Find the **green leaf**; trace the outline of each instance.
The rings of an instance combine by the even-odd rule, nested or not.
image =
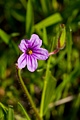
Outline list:
[[[26,7],[27,1],[25,0],[20,0],[20,1],[25,9],[26,9]]]
[[[43,41],[45,45],[48,45],[47,34],[46,28],[44,26],[43,31]]]
[[[18,105],[21,107],[22,111],[24,114],[26,118],[26,120],[31,120],[27,113],[22,105],[18,102]]]
[[[32,30],[34,20],[33,19],[33,15],[32,4],[31,0],[28,0],[26,14],[26,32],[28,37],[30,37],[33,30],[33,28]]]
[[[14,41],[10,41],[10,47],[14,49],[15,53],[18,55],[19,54],[19,50],[18,47]]]
[[[14,112],[11,106],[10,106],[8,110],[8,115],[7,116],[8,120],[14,120]]]
[[[4,116],[4,113],[0,105],[0,120],[3,120]]]
[[[62,21],[62,18],[60,14],[58,13],[56,13],[50,16],[38,23],[33,27],[36,29],[42,29],[43,27],[47,27],[55,24]]]
[[[72,46],[72,33],[70,29],[68,29],[67,35],[67,39],[66,46],[67,44],[66,50],[67,48],[67,65],[68,73],[71,69],[71,58]]]
[[[42,9],[45,15],[47,15],[49,12],[49,1],[47,0],[43,0],[39,1],[41,2]]]
[[[45,100],[44,105],[44,107],[43,112],[44,110],[43,114],[46,114],[48,107],[48,106],[53,99],[54,97],[53,98],[54,95],[56,83],[56,79],[52,76],[51,72],[49,70],[48,75],[49,75],[48,78],[46,90],[45,97],[44,102]]]
[[[43,117],[43,115],[45,115],[47,111],[49,103],[53,100],[54,97],[53,96],[54,95],[54,91],[55,91],[56,79],[52,75],[49,69],[50,68],[51,57],[49,57],[48,63],[47,63],[47,67],[46,67],[46,75],[45,75],[45,80],[44,80],[44,88],[43,88],[42,99],[41,99],[41,106],[40,106],[40,116]],[[52,45],[51,51],[53,49],[53,44]],[[54,43],[54,42],[53,42]]]
[[[6,57],[3,56],[0,60],[0,77],[3,79],[7,78],[6,77],[6,73],[7,61],[5,63]],[[3,68],[3,66],[4,66],[4,67]]]
[[[0,102],[0,120],[4,120],[6,117],[7,112],[7,108]]]
[[[76,120],[78,111],[79,111],[80,107],[80,94],[78,94],[74,100],[72,105],[72,109],[71,109],[70,113],[74,115],[70,116],[70,120]]]
[[[17,12],[14,10],[12,10],[11,13],[14,18],[19,21],[24,22],[25,21],[25,17],[21,14]]]
[[[20,33],[17,33],[13,32],[15,33],[11,33],[11,37],[15,37],[20,35]]]
[[[0,105],[2,109],[6,112],[7,112],[7,108],[0,102]]]
[[[0,36],[3,41],[7,44],[9,44],[10,36],[5,32],[1,29],[0,30]]]
[[[61,98],[62,92],[66,87],[67,89],[67,85],[70,83],[73,83],[80,75],[80,65],[78,64],[75,69],[71,72],[70,72],[69,76],[68,73],[64,78],[62,83],[57,87],[55,92],[56,98],[56,100],[59,100]]]

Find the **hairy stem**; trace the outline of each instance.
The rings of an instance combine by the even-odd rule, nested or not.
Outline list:
[[[39,114],[37,108],[36,108],[34,103],[26,87],[21,76],[21,70],[19,68],[18,73],[19,79],[22,87],[26,95],[27,96],[30,103],[35,113],[38,120],[42,120],[42,119]]]

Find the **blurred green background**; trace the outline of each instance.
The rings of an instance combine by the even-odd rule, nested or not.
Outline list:
[[[80,0],[0,0],[0,102],[6,106],[11,105],[13,106],[14,112],[15,120],[26,120],[24,115],[18,105],[17,106],[18,100],[23,105],[28,112],[32,120],[35,120],[32,108],[31,108],[29,103],[27,99],[24,94],[20,84],[18,80],[16,65],[17,60],[21,53],[18,47],[19,43],[20,43],[21,39],[25,38],[29,39],[32,33],[35,33],[39,35],[43,42],[43,47],[47,49],[50,52],[54,50],[56,48],[59,35],[60,31],[60,24],[65,24],[66,28],[66,45],[64,49],[62,50],[57,54],[52,56],[49,60],[45,61],[38,61],[39,67],[38,65],[38,69],[33,73],[30,73],[26,68],[22,70],[22,74],[25,84],[27,87],[38,109],[40,106],[41,97],[43,86],[44,80],[48,78],[48,83],[46,91],[44,110],[44,120],[80,120],[79,113],[80,115]],[[62,102],[62,104],[60,100],[64,100]],[[48,69],[48,72],[45,71]],[[6,114],[5,112],[4,110],[4,114]],[[6,117],[5,120],[7,120]],[[49,69],[48,67],[49,64]]]

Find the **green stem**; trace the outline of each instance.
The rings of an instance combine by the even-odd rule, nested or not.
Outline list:
[[[51,59],[51,57],[50,57],[47,64],[47,68],[45,77],[43,90],[42,95],[41,101],[40,112],[40,116],[43,117],[44,113],[44,107],[45,97],[47,86],[48,77],[49,67]]]
[[[40,113],[41,119],[43,117],[44,113],[44,109],[45,97],[47,86],[48,81],[49,77],[48,79],[49,73],[48,75],[49,71],[49,68],[51,60],[51,56],[48,61],[46,69],[46,73],[44,83],[42,95],[40,109]],[[53,50],[53,46],[54,44],[53,43],[55,42],[52,42],[52,46],[51,51]],[[55,51],[58,52],[57,48]],[[54,51],[54,53],[55,53],[55,52]]]
[[[42,119],[39,114],[37,109],[36,108],[34,103],[26,87],[21,76],[21,70],[19,68],[18,73],[19,79],[22,87],[26,95],[27,96],[30,103],[38,119],[38,120],[42,120]]]

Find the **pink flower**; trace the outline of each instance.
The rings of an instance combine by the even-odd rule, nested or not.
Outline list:
[[[33,34],[30,39],[30,40],[25,39],[21,40],[21,42],[19,46],[20,50],[24,53],[18,58],[17,65],[18,63],[18,68],[21,69],[25,67],[26,65],[27,67],[27,69],[32,72],[33,72],[37,69],[38,65],[37,60],[46,60],[49,56],[49,54],[47,50],[43,48],[40,48],[42,44],[42,40],[40,39],[38,35],[34,34]]]

